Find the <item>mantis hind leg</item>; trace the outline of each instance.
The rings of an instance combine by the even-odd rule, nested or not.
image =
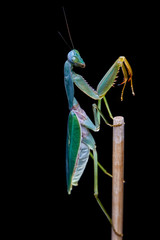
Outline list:
[[[110,223],[114,231],[118,236],[122,237],[123,235],[118,233],[115,229],[112,223],[112,219],[111,218],[107,212],[103,205],[98,197],[98,158],[96,148],[96,147],[95,145],[93,149],[94,165],[94,195],[97,202],[105,215]]]
[[[118,233],[117,232],[114,227],[112,223],[112,220],[102,204],[99,198],[98,197],[98,157],[96,148],[96,144],[94,139],[90,132],[88,132],[88,133],[83,139],[83,143],[85,143],[93,152],[94,168],[94,194],[95,198],[99,205],[102,210],[110,223],[114,231],[118,236],[122,237],[122,235]]]

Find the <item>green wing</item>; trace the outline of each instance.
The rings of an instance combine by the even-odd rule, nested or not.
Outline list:
[[[69,115],[68,122],[67,132],[66,151],[66,170],[67,188],[68,194],[70,194],[72,187],[72,178],[77,157],[81,139],[81,128],[78,119],[76,115],[72,110]]]

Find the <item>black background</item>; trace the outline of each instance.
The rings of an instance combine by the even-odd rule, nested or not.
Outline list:
[[[154,108],[155,101],[151,106],[151,93],[155,92],[156,97],[156,84],[151,84],[152,79],[156,79],[155,75],[156,64],[153,60],[156,55],[155,46],[157,39],[157,34],[152,27],[156,22],[156,14],[152,19],[152,23],[150,27],[149,6],[145,8],[131,4],[114,3],[88,3],[81,1],[71,3],[61,1],[57,4],[29,4],[25,6],[20,6],[21,11],[15,16],[15,22],[11,24],[14,40],[18,49],[18,68],[15,97],[16,101],[14,112],[18,113],[18,130],[18,142],[14,148],[14,152],[18,159],[15,164],[17,168],[16,183],[10,183],[12,191],[11,195],[16,204],[11,205],[11,209],[14,213],[12,223],[15,215],[18,219],[13,231],[22,237],[27,236],[40,236],[45,239],[60,238],[91,238],[96,237],[100,239],[110,237],[110,225],[97,204],[93,194],[93,161],[89,160],[87,167],[79,183],[79,187],[74,187],[71,195],[67,195],[65,173],[65,148],[67,121],[69,110],[63,82],[63,68],[69,49],[58,34],[59,30],[66,40],[70,44],[63,14],[62,5],[65,9],[74,45],[87,65],[85,69],[74,69],[80,74],[96,89],[97,85],[109,68],[119,56],[125,56],[132,67],[135,96],[131,94],[130,83],[127,84],[124,94],[124,101],[120,102],[120,97],[122,86],[116,86],[107,93],[107,99],[113,116],[123,115],[125,119],[125,173],[124,178],[126,182],[124,186],[124,240],[130,239],[140,239],[153,233],[156,227],[151,224],[154,220],[153,200],[157,199],[154,189],[153,179],[155,171],[155,165],[157,157],[152,150],[152,145],[156,145],[151,134],[158,131],[154,124],[155,113]],[[97,146],[99,160],[108,171],[112,172],[112,129],[102,122],[100,132],[93,133]],[[111,215],[111,179],[99,171],[99,196],[107,210]],[[95,102],[75,87],[75,96],[90,118],[93,119],[91,104]],[[118,80],[118,84],[124,79],[120,71]],[[106,118],[110,121],[103,105]]]

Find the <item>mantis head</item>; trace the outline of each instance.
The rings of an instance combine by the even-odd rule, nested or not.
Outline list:
[[[73,64],[73,66],[84,68],[85,68],[85,64],[78,51],[74,49],[69,52],[67,57],[69,62]]]

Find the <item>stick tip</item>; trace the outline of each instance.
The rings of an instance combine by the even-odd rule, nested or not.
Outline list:
[[[125,124],[124,121],[124,117],[122,116],[116,116],[115,118],[114,116],[113,123],[117,125],[121,125]]]

